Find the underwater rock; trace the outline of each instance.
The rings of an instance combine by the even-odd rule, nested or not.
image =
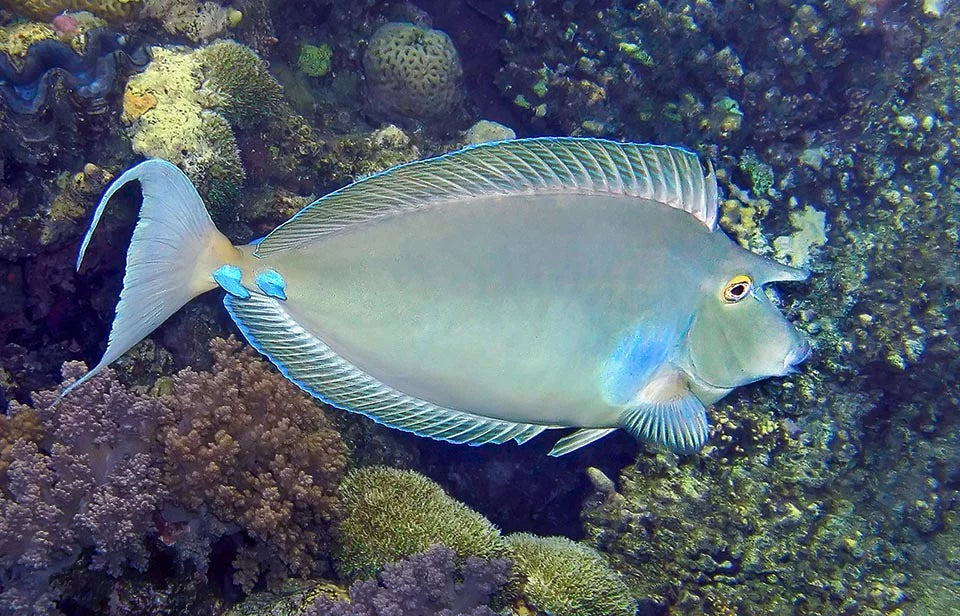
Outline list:
[[[239,25],[243,18],[243,13],[230,5],[225,6],[218,2],[199,0],[143,0],[142,17],[154,19],[161,23],[165,31],[171,34],[184,36],[194,42],[207,42],[223,35],[230,29]]]
[[[226,223],[236,219],[237,198],[246,176],[233,129],[255,125],[280,107],[282,90],[252,50],[232,41],[223,41],[198,50],[153,48],[154,60],[146,70],[129,81],[124,92],[124,117],[136,152],[148,157],[164,158],[180,166],[194,181],[218,223]]]
[[[516,133],[512,129],[499,123],[487,120],[480,120],[468,129],[463,137],[464,145],[478,144],[516,138]]]
[[[433,130],[444,130],[444,122],[455,124],[463,102],[462,70],[457,52],[447,33],[407,23],[386,23],[373,35],[364,54],[363,64],[369,90],[371,112],[378,117],[400,123],[431,121]]]
[[[218,224],[229,224],[237,219],[237,201],[246,176],[235,132],[256,127],[269,118],[282,123],[293,113],[282,102],[282,89],[256,54],[249,48],[232,41],[220,41],[196,50],[188,48],[153,48],[154,60],[146,70],[129,81],[124,92],[124,121],[128,123],[127,133],[132,137],[134,151],[144,156],[162,158],[178,165],[190,176]]]

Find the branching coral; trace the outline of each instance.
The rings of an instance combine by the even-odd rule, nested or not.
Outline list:
[[[453,550],[460,557],[500,558],[508,554],[498,529],[483,516],[448,496],[439,485],[416,472],[382,467],[368,467],[351,472],[340,485],[340,493],[347,513],[338,528],[335,556],[339,572],[347,578],[372,577],[387,563],[396,561],[422,551],[435,544],[444,545]]]
[[[396,121],[448,119],[459,110],[462,100],[462,70],[457,52],[446,33],[407,23],[388,23],[381,27],[370,40],[363,62],[374,111]]]
[[[346,464],[346,446],[315,401],[272,369],[259,355],[234,340],[216,339],[210,343],[214,362],[211,373],[183,370],[174,377],[174,393],[163,397],[163,403],[174,412],[159,433],[166,459],[166,480],[181,506],[194,511],[208,511],[223,523],[240,525],[253,543],[242,550],[235,563],[238,570],[236,581],[249,591],[263,573],[273,585],[289,574],[304,575],[323,571],[328,528],[341,512],[336,488]]]
[[[37,416],[41,423],[39,436],[35,429],[21,431],[21,436],[5,449],[6,470],[0,485],[0,588],[0,609],[29,603],[35,607],[50,602],[57,592],[46,583],[50,576],[70,565],[83,548],[92,550],[91,566],[118,577],[127,566],[142,570],[148,565],[144,537],[153,529],[153,515],[166,495],[157,458],[158,452],[153,437],[156,424],[164,420],[168,412],[158,401],[131,393],[118,382],[108,368],[52,407],[59,391],[36,392],[32,408],[12,402],[10,412],[13,418]],[[68,384],[87,370],[84,364],[70,361],[63,368],[64,382]]]
[[[457,567],[455,551],[442,546],[435,546],[399,562],[387,564],[379,575],[379,580],[373,579],[355,583],[350,589],[350,601],[334,601],[322,594],[303,616],[423,616],[427,615],[450,616],[495,616],[495,612],[489,607],[490,599],[509,581],[510,562],[505,559],[485,560],[474,557],[467,558],[461,567]]]
[[[633,616],[636,610],[635,602],[624,583],[599,552],[587,546],[562,537],[542,537],[522,533],[509,535],[505,538],[511,547],[511,555],[524,579],[523,594],[535,607],[553,616]]]

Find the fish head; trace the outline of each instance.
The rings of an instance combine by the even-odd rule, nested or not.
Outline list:
[[[772,290],[767,287],[773,282],[806,280],[808,271],[786,266],[738,248],[731,258],[721,260],[706,278],[701,288],[703,297],[693,317],[686,337],[687,371],[696,390],[709,393],[707,403],[714,401],[738,386],[766,378],[790,373],[809,356],[811,349],[809,342],[784,316],[771,299]]]

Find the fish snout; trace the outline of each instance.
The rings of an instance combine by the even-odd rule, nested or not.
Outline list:
[[[784,373],[787,374],[794,372],[796,367],[807,359],[812,354],[812,346],[807,339],[801,338],[797,345],[784,359]]]

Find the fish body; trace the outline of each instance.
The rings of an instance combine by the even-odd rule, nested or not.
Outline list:
[[[248,340],[274,362],[286,376],[320,399],[398,428],[454,442],[523,442],[549,428],[576,427],[582,429],[560,440],[551,453],[560,456],[622,427],[639,437],[686,453],[702,446],[708,435],[705,407],[741,384],[785,373],[805,358],[810,348],[767,298],[762,287],[775,280],[801,280],[807,275],[741,249],[716,228],[716,182],[692,154],[679,149],[583,139],[531,139],[493,143],[402,166],[348,186],[312,204],[257,243],[234,247],[214,228],[190,182],[170,164],[149,160],[118,178],[98,208],[90,234],[113,190],[136,178],[144,190],[144,209],[128,255],[128,271],[107,353],[95,371],[121,354],[195,294],[220,286],[226,291],[225,305]],[[138,293],[138,260],[164,246],[177,246],[169,276],[147,271]],[[152,315],[134,325],[132,314]]]

